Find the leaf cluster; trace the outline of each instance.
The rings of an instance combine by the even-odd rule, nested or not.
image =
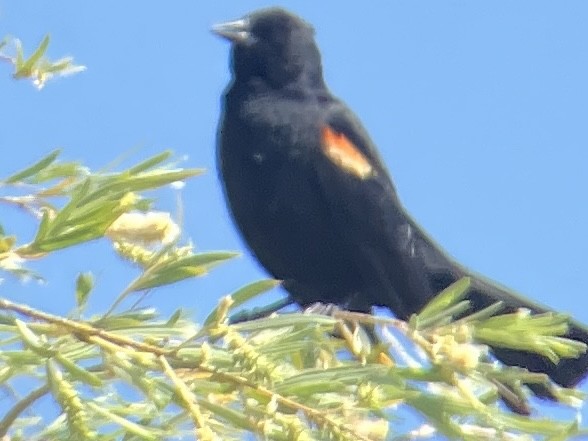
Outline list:
[[[495,315],[501,305],[455,320],[469,305],[463,300],[470,281],[464,278],[442,293],[409,322],[343,312],[330,316],[298,313],[275,315],[234,324],[228,319],[248,301],[279,284],[273,280],[257,281],[223,298],[201,325],[180,309],[169,317],[161,317],[154,309],[125,306],[128,296],[201,276],[237,254],[230,252],[196,252],[168,232],[178,229],[169,216],[153,215],[155,202],[143,193],[197,176],[201,170],[178,168],[167,151],[119,172],[92,171],[75,162],[61,162],[56,151],[31,166],[0,180],[0,203],[27,211],[38,227],[33,239],[26,244],[3,232],[0,241],[0,271],[16,277],[42,277],[28,268],[28,263],[66,247],[79,247],[91,240],[109,240],[118,254],[141,271],[114,300],[109,310],[91,314],[85,311],[96,281],[89,271],[78,276],[71,314],[62,318],[15,302],[5,295],[0,298],[0,382],[11,398],[7,411],[0,419],[0,435],[14,440],[148,440],[179,439],[220,440],[241,439],[248,433],[260,439],[291,440],[369,440],[426,438],[436,433],[452,439],[567,439],[588,434],[574,421],[555,421],[548,418],[527,418],[511,414],[499,405],[496,382],[515,386],[531,382],[547,383],[547,377],[511,367],[499,366],[488,357],[486,344],[536,351],[556,360],[584,352],[585,346],[562,338],[567,328],[566,317],[556,314],[533,316],[523,314]],[[371,345],[358,324],[377,325],[389,346]],[[420,413],[422,425],[409,429],[395,418],[403,407]],[[56,416],[41,415],[34,410],[49,395],[59,408]],[[561,401],[576,406],[582,397],[576,392],[558,389]],[[398,333],[412,343],[398,343]],[[125,223],[116,220],[135,212]]]

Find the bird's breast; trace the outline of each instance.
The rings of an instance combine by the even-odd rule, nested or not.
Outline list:
[[[242,234],[260,261],[275,277],[301,280],[313,274],[320,274],[328,280],[337,280],[345,275],[340,272],[349,271],[349,264],[340,261],[342,256],[349,255],[342,250],[341,233],[334,228],[332,217],[320,187],[313,163],[313,151],[320,148],[316,143],[318,139],[319,124],[307,125],[305,131],[296,125],[291,112],[296,110],[295,106],[288,112],[278,106],[270,115],[258,115],[254,118],[229,118],[230,125],[226,119],[220,138],[219,151],[220,167],[231,212]],[[314,136],[307,127],[315,127],[318,134]],[[255,112],[254,106],[246,111],[248,116]]]

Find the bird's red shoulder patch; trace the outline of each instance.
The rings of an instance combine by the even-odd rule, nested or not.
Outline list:
[[[337,132],[330,127],[326,125],[321,129],[321,146],[326,157],[338,167],[344,171],[353,175],[362,180],[373,176],[375,172],[370,162],[362,152],[342,133]]]

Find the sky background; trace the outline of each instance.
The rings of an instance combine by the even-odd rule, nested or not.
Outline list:
[[[588,187],[588,2],[582,0],[559,2],[537,0],[470,2],[461,1],[279,2],[248,1],[102,2],[0,0],[0,35],[18,36],[29,54],[47,32],[52,36],[47,56],[54,59],[71,54],[88,71],[49,83],[39,92],[27,81],[12,81],[10,66],[0,64],[0,158],[0,176],[10,175],[60,146],[65,160],[78,160],[97,170],[124,154],[133,153],[127,165],[169,148],[185,159],[184,167],[206,167],[207,174],[193,180],[180,192],[184,203],[184,235],[201,250],[243,250],[243,256],[213,271],[211,275],[154,292],[148,300],[165,314],[184,306],[200,321],[221,296],[266,275],[246,251],[226,211],[215,169],[215,140],[221,95],[229,80],[228,61],[229,45],[209,32],[211,24],[237,18],[258,7],[279,4],[299,14],[314,25],[323,57],[325,77],[332,90],[355,110],[371,134],[391,172],[400,196],[411,213],[445,249],[467,266],[588,324],[588,248],[586,191]],[[117,259],[107,241],[97,241],[81,248],[61,251],[32,265],[47,278],[47,285],[23,285],[7,278],[0,286],[0,295],[63,315],[73,307],[73,282],[79,271],[94,271],[98,281],[89,311],[101,312],[135,276],[135,269]],[[17,233],[22,243],[31,240],[35,225],[19,212],[0,205],[0,221],[7,233]],[[160,192],[157,208],[176,211],[175,192],[171,189]]]

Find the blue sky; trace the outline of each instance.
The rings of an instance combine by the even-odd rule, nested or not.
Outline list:
[[[380,149],[407,208],[435,239],[465,265],[588,324],[588,233],[588,206],[585,195],[588,188],[588,26],[588,3],[581,0],[558,2],[536,0],[472,2],[430,1],[315,2],[279,1],[314,24],[324,59],[325,76],[332,90],[357,112]],[[182,192],[185,213],[184,234],[202,250],[245,250],[225,210],[215,170],[215,138],[221,94],[228,81],[228,45],[208,32],[211,25],[275,3],[258,1],[92,2],[22,0],[18,2],[0,1],[0,35],[18,36],[30,51],[47,32],[53,35],[48,54],[53,59],[69,54],[89,68],[83,74],[51,82],[40,93],[28,83],[11,80],[9,65],[0,65],[0,123],[0,176],[5,176],[61,146],[64,157],[99,169],[124,153],[135,152],[136,161],[168,148],[187,158],[185,165],[209,169],[205,176],[192,180]],[[95,242],[82,249],[61,251],[34,265],[49,281],[43,286],[22,285],[9,281],[0,286],[0,295],[62,314],[72,307],[73,280],[79,271],[94,270],[98,284],[92,302],[93,311],[102,311],[132,278],[134,270],[117,260],[106,242]],[[166,312],[185,306],[200,320],[221,296],[265,274],[245,251],[243,257],[215,270],[209,276],[153,293],[148,301]],[[29,239],[33,228],[21,214],[0,206],[0,222],[8,232],[18,233],[23,241]],[[161,192],[160,208],[175,211],[175,193],[171,190]]]

